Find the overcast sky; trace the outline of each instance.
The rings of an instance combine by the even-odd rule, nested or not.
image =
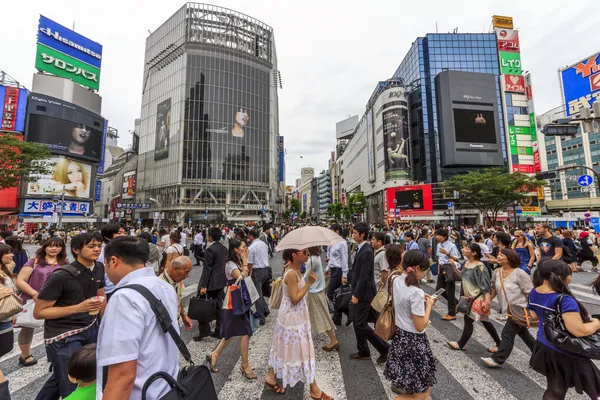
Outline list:
[[[416,38],[435,31],[448,32],[457,27],[461,33],[488,32],[493,14],[512,16],[520,34],[523,68],[531,72],[536,113],[543,113],[561,103],[557,68],[574,63],[600,50],[600,43],[597,39],[600,12],[596,0],[569,2],[558,0],[533,1],[515,0],[432,0],[428,1],[366,0],[287,1],[283,0],[223,0],[214,3],[249,15],[273,27],[283,88],[280,92],[280,134],[285,136],[287,152],[287,183],[292,184],[299,175],[301,167],[314,167],[317,174],[325,167],[335,144],[335,123],[351,115],[364,113],[365,105],[377,82],[391,76]],[[0,68],[30,89],[34,70],[36,38],[39,13],[70,28],[75,21],[75,31],[104,45],[100,89],[103,100],[103,115],[121,134],[120,144],[125,147],[132,141],[129,132],[140,113],[145,38],[185,3],[155,0],[105,0],[93,2],[24,0],[7,2],[3,7],[0,25]]]

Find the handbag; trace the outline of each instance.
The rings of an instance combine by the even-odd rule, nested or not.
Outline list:
[[[282,278],[277,278],[271,285],[272,289],[271,296],[269,299],[269,309],[278,309],[281,303],[283,295],[283,289]]]
[[[400,275],[392,274],[388,279],[388,288],[391,288],[388,293],[387,301],[375,324],[375,334],[385,341],[391,340],[394,336],[396,327],[395,322],[395,313],[393,299],[393,282],[395,278]]]
[[[431,274],[434,276],[438,276],[438,263],[432,263],[430,267]]]
[[[254,304],[260,297],[260,296],[252,279],[250,275],[241,281],[241,287],[242,291],[247,292],[248,295],[251,303],[249,304]]]
[[[204,297],[194,297],[190,299],[189,306],[187,314],[191,319],[196,320],[201,323],[205,323],[213,321],[215,318],[217,306],[216,301],[212,299],[208,299],[207,295],[204,295]]]
[[[209,368],[205,365],[196,366],[193,362],[189,350],[173,326],[173,323],[164,305],[144,286],[137,284],[131,284],[116,289],[115,291],[127,288],[134,290],[141,294],[149,303],[163,332],[169,334],[179,350],[181,354],[189,365],[180,369],[177,379],[162,371],[154,373],[147,379],[142,388],[142,400],[148,400],[147,392],[152,383],[161,379],[166,381],[170,388],[168,392],[159,399],[162,400],[218,400],[216,391]]]
[[[461,281],[462,279],[462,275],[461,273],[453,262],[452,262],[448,264],[444,264],[441,266],[446,276],[446,281],[450,282],[454,282]]]
[[[226,288],[226,292],[224,300],[223,299],[222,309],[231,310],[232,310],[232,302],[231,291],[235,288],[237,288],[237,286],[231,285]]]
[[[15,326],[30,328],[39,328],[44,326],[44,319],[35,319],[33,316],[33,311],[35,306],[35,302],[33,299],[29,299],[25,304],[21,312],[17,314]]]
[[[380,314],[383,311],[388,300],[388,291],[385,284],[379,290],[374,298],[371,303],[371,307]],[[400,271],[394,271],[389,277],[398,275],[403,273]]]
[[[457,312],[459,312],[464,314],[468,314],[470,313],[475,299],[471,297],[465,296],[460,296],[457,307]]]
[[[16,294],[11,294],[1,299],[0,300],[0,320],[4,320],[8,319],[21,312],[23,308],[23,302]]]
[[[243,281],[240,276],[236,282],[238,284],[231,288],[230,295],[233,315],[242,315],[246,313],[251,308],[252,304],[249,303],[249,299],[246,301],[244,301],[244,296],[242,293],[242,289]]]
[[[566,328],[562,317],[561,306],[561,302],[565,294],[559,294],[553,311],[544,311],[544,337],[551,343],[559,349],[583,357],[590,359],[600,359],[600,333],[596,332],[588,336],[580,337],[576,337],[569,332]]]
[[[522,306],[512,305],[509,301],[504,287],[502,273],[500,269],[498,272],[498,276],[500,279],[501,287],[508,306],[508,311],[507,317],[509,318],[518,325],[524,327],[531,328],[531,324],[532,325],[538,324],[539,320],[538,320],[537,316],[532,316],[530,310]]]

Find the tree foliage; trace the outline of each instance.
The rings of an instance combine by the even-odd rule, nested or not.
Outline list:
[[[49,159],[52,155],[46,146],[41,144],[19,140],[17,136],[9,134],[2,134],[0,137],[0,190],[12,187],[18,186],[20,182],[29,182],[37,180],[40,175],[49,174],[52,170],[52,165],[38,161]]]
[[[290,213],[296,213],[300,215],[301,211],[301,204],[299,199],[293,198],[292,198],[290,202]]]
[[[454,191],[458,191],[461,201],[470,205],[478,210],[487,217],[487,221],[495,226],[498,217],[498,213],[507,207],[527,197],[539,187],[544,185],[546,182],[537,180],[532,176],[521,173],[508,173],[504,168],[492,168],[478,171],[472,171],[463,175],[456,175],[442,184],[445,189]]]
[[[331,217],[334,217],[339,220],[340,219],[343,212],[343,208],[342,203],[338,202],[337,203],[329,204],[328,207],[327,211],[327,215]]]

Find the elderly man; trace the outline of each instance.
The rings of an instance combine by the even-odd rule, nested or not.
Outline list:
[[[189,274],[192,268],[192,261],[186,256],[179,256],[173,260],[169,266],[159,275],[159,278],[170,284],[174,289],[177,295],[179,303],[179,316],[184,325],[185,329],[189,331],[192,327],[192,320],[187,315],[181,303],[183,291],[185,287],[183,281]]]

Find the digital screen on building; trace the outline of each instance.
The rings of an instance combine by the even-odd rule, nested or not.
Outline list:
[[[50,172],[45,175],[38,175],[36,180],[27,184],[26,195],[62,195],[64,191],[65,197],[90,198],[90,181],[92,173],[92,166],[74,159],[59,157],[53,157],[47,160],[39,161],[48,165]]]
[[[408,110],[405,108],[396,108],[382,113],[383,125],[383,142],[385,150],[384,154],[385,174],[385,179],[395,179],[408,177],[410,174],[410,148],[408,124]]]
[[[496,143],[496,134],[494,114],[493,111],[489,111],[473,109],[457,109],[453,109],[455,136],[457,142],[474,143]]]
[[[431,185],[426,184],[422,185],[403,186],[387,189],[387,204],[390,217],[395,217],[397,210],[400,215],[404,214],[421,215],[429,215],[433,213],[433,208],[432,189]]]
[[[184,145],[184,159],[186,163],[183,172],[183,179],[207,179],[231,181],[241,181],[267,184],[269,180],[270,163],[269,154],[276,142],[270,132],[270,104],[271,76],[269,68],[233,59],[199,55],[189,55],[187,62],[187,91],[184,109],[184,136],[188,140]],[[161,124],[157,113],[157,125]]]
[[[52,152],[76,159],[81,159],[97,163],[101,160],[104,131],[104,119],[100,116],[73,104],[54,98],[38,94],[32,94],[28,104],[28,115],[26,131],[26,140],[48,145]]]
[[[397,191],[395,197],[397,201],[396,208],[403,210],[422,210],[424,206],[423,199],[423,192],[420,188],[416,190]]]
[[[130,171],[123,174],[123,179],[121,199],[131,199],[135,196],[136,176],[136,171]]]
[[[580,108],[591,108],[594,103],[600,101],[600,53],[597,53],[573,65],[560,71],[563,93],[562,93],[568,116],[578,113]]]
[[[171,118],[171,100],[170,98],[161,102],[157,105],[156,122],[155,149],[154,160],[156,161],[168,158],[169,152]]]

